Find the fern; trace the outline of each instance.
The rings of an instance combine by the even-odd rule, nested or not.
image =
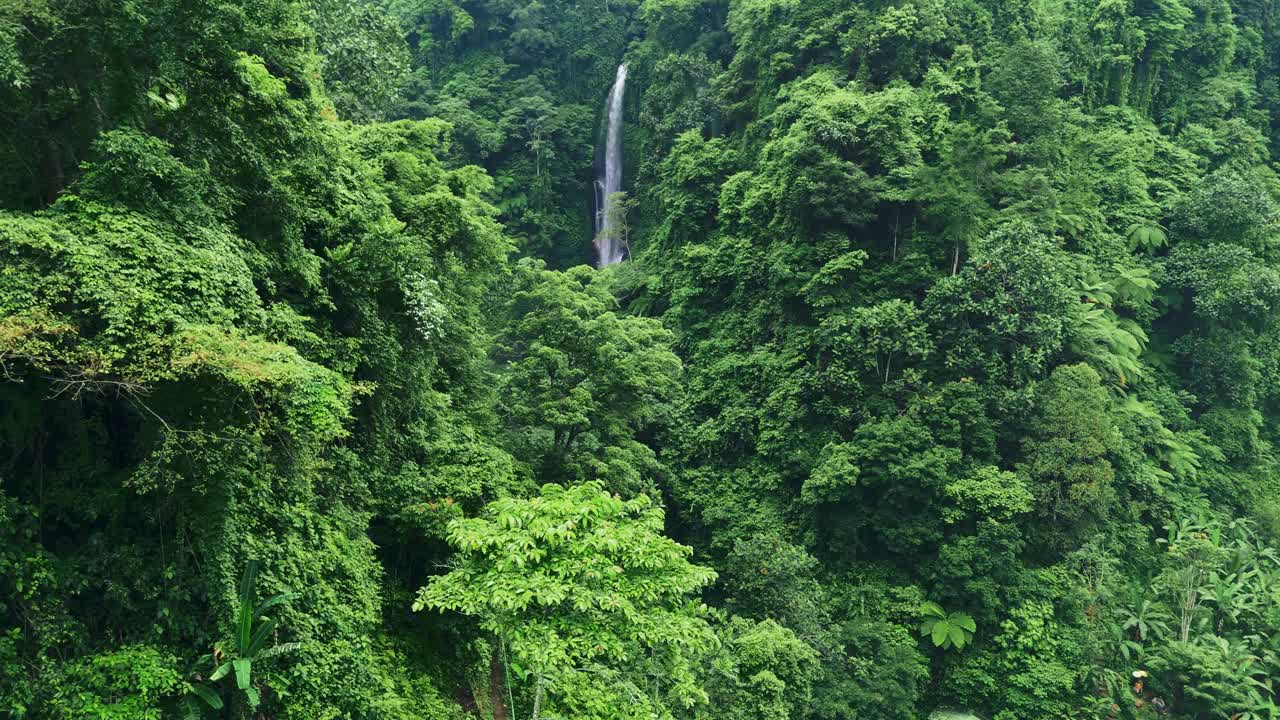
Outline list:
[[[1070,349],[1102,373],[1113,378],[1121,388],[1141,377],[1145,370],[1141,357],[1150,338],[1135,320],[1119,316],[1113,307],[1119,300],[1144,305],[1153,301],[1158,286],[1145,269],[1116,266],[1114,274],[1105,278],[1087,277],[1078,283],[1082,301]]]
[[[1114,378],[1121,387],[1126,386],[1129,382],[1142,376],[1145,369],[1140,358],[1148,340],[1144,331],[1133,321],[1121,318],[1108,308],[1096,306],[1086,306],[1080,317],[1070,347],[1072,351],[1104,374]]]
[[[1122,300],[1127,300],[1140,304],[1150,303],[1154,298],[1158,285],[1150,276],[1150,272],[1144,268],[1125,268],[1117,265],[1114,275],[1107,282],[1112,286],[1117,297]]]
[[[1180,479],[1187,480],[1195,478],[1201,466],[1201,457],[1191,446],[1163,424],[1163,416],[1151,404],[1133,397],[1128,397],[1117,406],[1121,412],[1141,419],[1154,430],[1148,432],[1154,446],[1155,455],[1167,470],[1159,471],[1170,479]]]

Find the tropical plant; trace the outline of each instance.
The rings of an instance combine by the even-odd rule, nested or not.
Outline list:
[[[190,693],[215,710],[224,708],[224,702],[216,687],[225,677],[234,676],[234,690],[242,694],[249,708],[256,708],[261,702],[260,690],[254,686],[254,664],[300,648],[300,643],[280,643],[267,647],[267,643],[280,623],[279,617],[265,617],[268,610],[297,598],[298,594],[287,592],[279,593],[255,606],[256,583],[260,565],[258,560],[252,559],[247,564],[239,586],[238,605],[235,620],[235,632],[230,643],[216,645],[213,653],[203,656],[198,662],[202,665],[211,662],[218,663],[204,682],[197,680],[189,685]]]
[[[1130,246],[1130,250],[1141,250],[1149,253],[1167,245],[1168,241],[1167,235],[1163,227],[1155,223],[1137,222],[1130,225],[1126,230],[1125,234]]]
[[[958,611],[948,612],[940,605],[930,600],[920,604],[919,613],[923,618],[919,628],[921,635],[930,639],[936,648],[961,650],[970,642],[976,632],[976,622],[969,614]]]
[[[1112,377],[1122,386],[1141,377],[1145,369],[1141,357],[1150,339],[1139,323],[1118,313],[1117,304],[1123,302],[1139,308],[1152,302],[1157,285],[1146,269],[1117,266],[1112,273],[1104,277],[1092,276],[1079,282],[1082,303],[1075,308],[1077,323],[1070,344],[1071,349],[1100,371]]]

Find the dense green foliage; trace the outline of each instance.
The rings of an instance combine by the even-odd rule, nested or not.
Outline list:
[[[541,714],[577,718],[670,717],[670,708],[692,707],[707,696],[699,689],[693,662],[713,645],[713,634],[686,596],[714,580],[715,572],[687,563],[688,549],[661,535],[664,514],[645,495],[627,502],[606,493],[598,482],[590,481],[567,488],[549,484],[531,501],[508,498],[492,502],[487,517],[451,522],[449,536],[462,555],[451,573],[433,578],[413,606],[458,611],[479,618],[481,627],[495,636],[519,677],[533,681],[532,718]]]
[[[1266,0],[881,0],[855,3],[830,0],[8,0],[0,5],[0,537],[0,717],[33,720],[182,717],[406,720],[623,718],[817,720],[937,717],[1246,720],[1280,717],[1280,177],[1280,5]],[[592,182],[603,135],[602,105],[621,61],[631,68],[624,106],[627,174],[614,225],[631,256],[621,265],[590,269]]]

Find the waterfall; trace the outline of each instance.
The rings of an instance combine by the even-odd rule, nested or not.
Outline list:
[[[607,131],[603,161],[597,169],[597,178],[594,186],[595,206],[595,243],[599,266],[603,267],[622,261],[624,252],[623,238],[614,236],[608,205],[613,194],[622,191],[622,180],[623,120],[622,115],[627,75],[627,65],[623,64],[618,67],[615,82],[606,101]]]

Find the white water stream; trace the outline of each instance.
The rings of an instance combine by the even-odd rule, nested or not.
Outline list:
[[[621,191],[623,170],[623,104],[627,74],[627,66],[623,64],[618,67],[615,81],[607,100],[607,131],[604,158],[595,183],[595,245],[600,268],[623,260],[625,249],[623,239],[611,230],[614,218],[610,217],[609,206],[614,194]]]

